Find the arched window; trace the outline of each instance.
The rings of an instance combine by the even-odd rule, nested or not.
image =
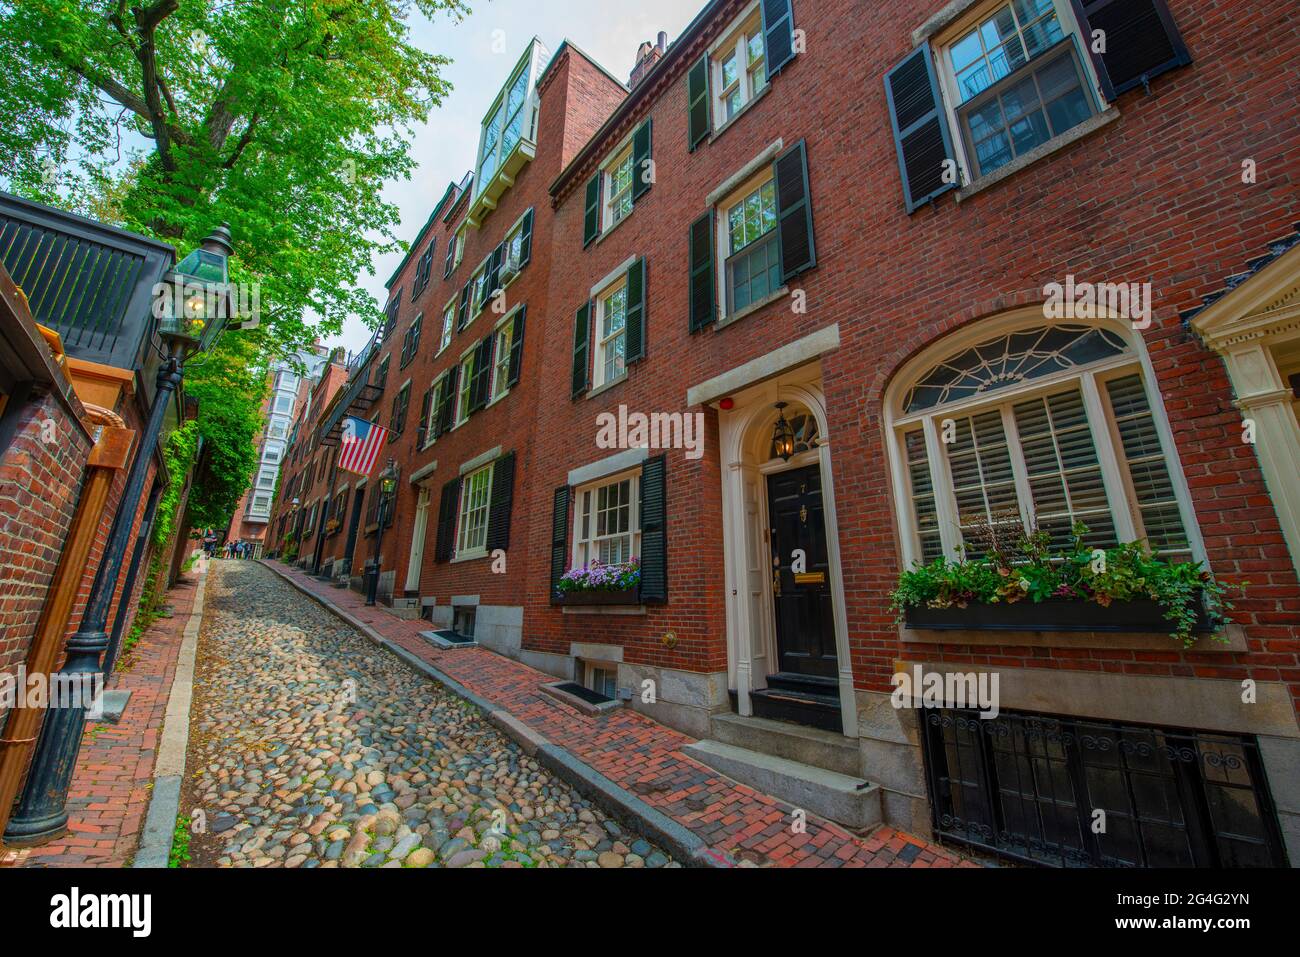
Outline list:
[[[984,338],[965,335],[961,344],[942,344],[909,365],[890,392],[895,487],[905,531],[906,560],[953,557],[973,532],[993,526],[1016,532],[1038,528],[1050,533],[1054,546],[1067,543],[1076,520],[1090,528],[1085,540],[1093,547],[1143,539],[1166,555],[1186,557],[1191,551],[1180,495],[1145,384],[1141,362],[1124,335],[1104,327],[1079,324],[1044,324],[1040,316],[1035,324]]]

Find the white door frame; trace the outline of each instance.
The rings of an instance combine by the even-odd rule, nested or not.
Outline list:
[[[768,528],[766,475],[817,462],[821,475],[843,731],[847,737],[857,737],[856,702],[848,640],[847,616],[831,464],[831,446],[820,381],[780,384],[779,398],[804,404],[818,421],[819,450],[785,463],[759,462],[752,449],[758,429],[769,429],[778,392],[776,381],[765,382],[733,397],[734,408],[719,412],[724,544],[724,575],[727,617],[728,680],[736,688],[738,712],[745,717],[753,714],[750,692],[766,686],[766,676],[776,670],[775,615],[770,578],[765,567],[760,582],[752,582],[747,557],[754,555],[753,522],[757,519],[760,533]],[[746,482],[758,484],[757,509],[754,517],[746,513]],[[764,537],[760,555],[771,555]],[[761,587],[761,600],[752,586]]]
[[[427,529],[428,514],[431,496],[428,487],[421,486],[418,493],[412,540],[404,589],[406,591],[418,591]]]

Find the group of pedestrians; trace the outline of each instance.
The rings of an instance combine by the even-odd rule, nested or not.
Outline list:
[[[216,535],[209,535],[204,538],[203,547],[208,558],[214,558],[219,551],[223,551],[226,559],[245,559],[254,557],[255,543],[242,540],[227,541],[224,545],[219,545]]]

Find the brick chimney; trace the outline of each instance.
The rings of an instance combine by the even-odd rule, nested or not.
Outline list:
[[[656,44],[652,46],[649,41],[643,41],[638,50],[636,62],[629,79],[629,88],[634,89],[655,64],[662,58],[666,51],[667,45],[667,33],[661,30],[657,36]]]

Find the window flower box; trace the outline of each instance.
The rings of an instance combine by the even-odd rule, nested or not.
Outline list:
[[[1022,601],[1012,604],[1000,603],[942,607],[910,606],[904,609],[904,622],[908,629],[1037,631],[1048,632],[1169,633],[1172,623],[1165,616],[1166,607],[1155,600],[1116,601],[1104,606],[1093,601],[1075,600]],[[1208,634],[1216,630],[1201,600],[1196,605],[1196,620],[1190,631],[1195,634]]]
[[[640,568],[638,559],[634,558],[627,563],[603,565],[599,563],[573,568],[565,572],[558,582],[553,598],[554,603],[569,605],[630,605],[639,604]]]

